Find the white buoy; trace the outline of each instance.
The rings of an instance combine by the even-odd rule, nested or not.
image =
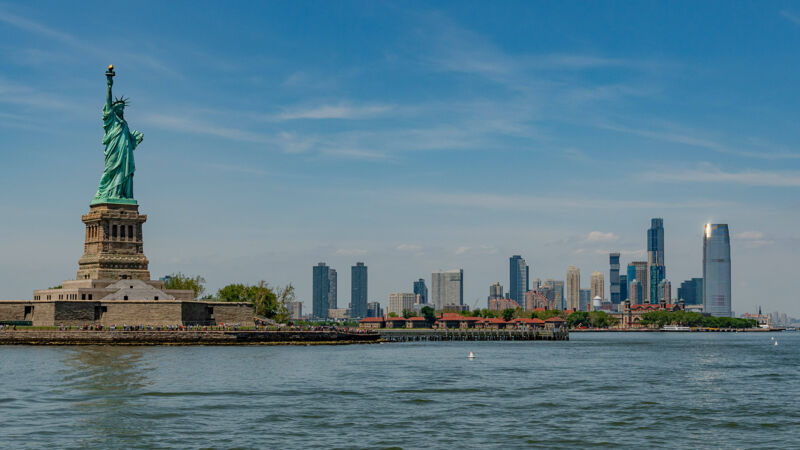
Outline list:
[[[777,339],[774,343],[774,346],[778,346],[778,342]]]
[[[470,350],[468,357],[468,359],[474,359],[475,357],[474,353],[471,351]]]
[[[774,342],[775,339],[773,335],[771,338],[771,340],[773,340]]]

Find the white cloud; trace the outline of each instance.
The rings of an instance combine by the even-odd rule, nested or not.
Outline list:
[[[723,183],[742,184],[752,186],[781,187],[800,187],[800,171],[776,171],[752,170],[737,172],[727,172],[713,167],[703,170],[681,170],[650,172],[645,173],[640,176],[649,180],[681,182],[716,183]]]
[[[367,254],[367,250],[361,249],[338,249],[335,253],[336,255],[345,256],[358,256]]]
[[[620,238],[612,232],[591,231],[587,236],[586,241],[591,242],[612,242],[616,241]]]
[[[746,231],[740,232],[735,234],[734,237],[738,239],[750,240],[763,239],[765,233],[758,231]]]
[[[393,107],[388,105],[370,105],[360,106],[338,105],[323,105],[320,106],[286,111],[273,117],[276,120],[316,119],[362,119],[376,117],[391,111]]]
[[[403,243],[405,244],[400,244],[396,246],[396,250],[401,251],[407,251],[416,252],[421,250],[422,246],[415,244],[407,244]]]
[[[788,11],[784,10],[783,9],[780,13],[783,17],[797,25],[800,25],[800,16]]]

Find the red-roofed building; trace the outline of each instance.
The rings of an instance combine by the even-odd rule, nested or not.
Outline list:
[[[686,309],[682,300],[676,304],[668,304],[664,301],[662,301],[657,304],[631,304],[630,301],[625,301],[621,303],[622,323],[622,328],[641,328],[640,320],[642,315],[648,312],[657,311],[667,311],[672,312]]]
[[[411,317],[406,320],[406,328],[424,328],[428,327],[427,320],[423,317],[415,316],[417,317]]]
[[[558,330],[566,326],[566,320],[560,317],[556,316],[545,320],[545,327],[551,329]]]
[[[385,319],[386,323],[386,327],[389,328],[406,328],[406,321],[408,320],[403,317],[388,317]]]
[[[546,322],[538,318],[516,318],[510,322],[518,329],[536,329],[543,328]]]
[[[474,328],[476,324],[481,318],[464,316],[454,313],[443,313],[437,320],[434,327],[442,329],[453,328]]]
[[[510,323],[501,318],[482,318],[477,322],[476,326],[481,328],[488,329],[501,329],[506,328]]]
[[[359,328],[371,328],[369,329],[384,328],[385,326],[385,320],[381,317],[368,317],[360,320],[359,323]]]

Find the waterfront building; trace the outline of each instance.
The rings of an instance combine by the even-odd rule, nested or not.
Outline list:
[[[487,298],[487,304],[489,305],[489,309],[492,309],[491,304],[493,300],[503,299],[503,287],[498,281],[490,285],[488,300]]]
[[[360,318],[367,317],[368,289],[368,267],[362,262],[357,262],[356,265],[351,267],[351,317],[356,318]]]
[[[403,316],[403,310],[413,310],[413,306],[416,298],[416,294],[410,293],[391,293],[389,296],[389,305],[387,310],[387,314],[395,313],[399,316]]]
[[[658,264],[653,264],[649,266],[649,281],[650,293],[648,297],[649,299],[649,303],[653,304],[658,303],[659,299],[659,285],[666,277],[665,266]]]
[[[574,266],[569,266],[566,275],[566,308],[569,309],[580,310],[580,270]]]
[[[489,301],[489,309],[495,311],[501,311],[507,309],[514,309],[522,307],[519,303],[512,299],[501,297],[499,298],[494,298]]]
[[[626,301],[621,304],[621,308],[622,318],[621,327],[626,329],[631,328],[641,328],[640,320],[642,315],[648,312],[657,311],[667,311],[672,312],[685,310],[683,302],[679,302],[674,304],[662,301],[655,304],[634,304],[631,302]]]
[[[731,305],[731,273],[730,236],[727,224],[709,224],[705,225],[703,245],[703,274],[704,294],[703,299],[704,311],[714,316],[723,316],[728,317],[732,316]]]
[[[620,297],[621,301],[627,300],[629,296],[628,293],[628,276],[626,275],[620,275]]]
[[[642,293],[643,297],[639,297],[639,302],[643,303],[647,300],[648,296],[648,286],[647,281],[649,276],[648,271],[648,265],[647,261],[635,261],[630,264],[634,266],[633,277],[631,277],[630,271],[628,277],[629,283],[634,279],[638,280],[641,285]]]
[[[659,283],[658,290],[658,297],[660,302],[664,301],[668,303],[671,301],[671,283],[668,279],[664,279]]]
[[[630,288],[629,295],[630,303],[634,305],[642,304],[644,302],[643,295],[643,289],[641,283],[635,277],[630,284]]]
[[[331,283],[330,268],[325,262],[320,262],[313,269],[312,317],[321,319],[328,318],[329,302],[329,298],[331,290],[330,281]]]
[[[662,280],[655,281],[649,278],[651,274],[651,267],[655,265],[665,266],[664,255],[664,235],[663,218],[652,218],[651,225],[647,232],[647,262],[648,266],[647,273],[648,278],[646,283],[643,283],[646,291],[646,296],[650,303],[657,303],[657,289],[658,283]]]
[[[381,307],[379,302],[368,302],[367,305],[367,317],[382,317],[383,315],[383,311]]]
[[[298,320],[302,319],[302,302],[298,301],[292,301],[287,303],[287,308],[291,316],[291,320]]]
[[[686,305],[697,305],[703,303],[703,278],[692,278],[689,280],[683,281],[678,289],[677,296],[679,300],[683,300]]]
[[[561,310],[565,309],[564,294],[564,287],[565,283],[561,280],[550,280],[552,284],[554,296],[553,303],[554,301],[554,308]]]
[[[524,259],[519,255],[514,255],[509,258],[509,297],[521,304],[524,302],[524,295],[529,289],[529,267]]]
[[[338,289],[337,272],[334,268],[330,268],[329,273],[329,293],[328,297],[329,309],[338,309]]]
[[[328,310],[328,318],[335,320],[344,320],[350,318],[350,310],[345,308],[335,308]]]
[[[413,283],[413,290],[414,294],[418,295],[420,299],[419,302],[422,304],[428,304],[428,289],[424,279],[421,278]]]
[[[613,252],[609,254],[610,269],[609,288],[610,301],[615,305],[619,304],[622,300],[620,294],[621,291],[620,286],[620,253],[616,252]]]
[[[592,298],[597,297],[604,299],[604,276],[602,272],[596,271],[591,275],[590,285]]]
[[[580,289],[580,293],[579,308],[582,311],[589,311],[591,304],[591,289]]]
[[[445,306],[451,307],[463,305],[463,269],[456,269],[456,270],[432,272],[431,281],[431,299],[436,310],[444,310]]]

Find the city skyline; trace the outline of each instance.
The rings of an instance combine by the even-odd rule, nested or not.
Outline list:
[[[416,4],[414,8],[345,2],[306,9],[289,4],[241,5],[236,12],[197,7],[186,20],[167,28],[156,18],[171,16],[176,6],[153,4],[128,16],[138,25],[121,36],[99,31],[116,17],[98,2],[81,12],[55,1],[46,7],[21,4],[0,5],[0,36],[15,45],[0,49],[5,64],[0,76],[1,188],[10,194],[0,199],[4,214],[0,280],[5,298],[30,298],[31,289],[74,272],[75,237],[84,233],[79,221],[60,220],[91,200],[102,164],[96,86],[108,64],[117,66],[122,95],[133,99],[126,115],[147,137],[137,154],[137,197],[148,220],[146,248],[154,277],[180,271],[204,276],[211,292],[231,282],[294,283],[307,312],[313,295],[307,267],[322,259],[337,268],[340,286],[350,286],[348,266],[363,260],[370,264],[370,301],[385,301],[390,292],[409,292],[408,283],[438,269],[465,268],[464,303],[485,300],[488,283],[508,280],[507,257],[520,253],[532,269],[531,278],[563,279],[569,265],[608,275],[608,252],[620,251],[622,264],[647,260],[644,231],[653,216],[665,219],[668,278],[674,286],[702,274],[702,228],[705,223],[730,224],[734,312],[754,311],[757,305],[799,316],[800,309],[788,269],[800,247],[796,229],[800,155],[795,147],[798,132],[788,119],[800,102],[794,85],[799,71],[792,50],[800,38],[800,10],[791,3],[722,9],[705,3],[692,10],[665,5],[630,5],[623,10],[587,4],[580,12],[561,4],[518,4],[513,15],[480,3],[466,10],[457,3]],[[487,179],[487,175],[536,168],[538,176],[525,186],[514,176]],[[711,29],[695,20],[699,16],[720,18]],[[407,217],[423,217],[409,227]],[[45,120],[48,129],[32,133]]]

